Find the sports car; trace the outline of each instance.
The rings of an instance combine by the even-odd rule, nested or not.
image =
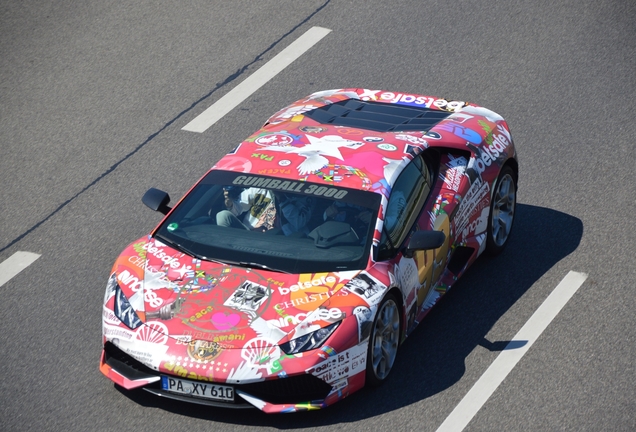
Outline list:
[[[301,411],[326,407],[366,386],[376,386],[386,381],[393,368],[400,345],[440,299],[482,253],[498,254],[506,247],[514,220],[518,177],[518,159],[507,122],[497,113],[473,103],[408,93],[351,88],[316,92],[278,111],[257,131],[214,165],[172,208],[168,193],[152,188],[141,199],[149,207],[165,216],[149,234],[133,242],[119,255],[110,273],[103,302],[101,372],[124,389],[141,388],[159,396],[206,405],[257,408],[268,413]]]

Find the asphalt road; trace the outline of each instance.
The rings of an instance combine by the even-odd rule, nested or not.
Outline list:
[[[589,275],[584,283],[467,426],[466,431],[585,430],[636,430],[636,308],[635,285],[636,143],[636,2],[623,0],[517,1],[367,1],[325,0],[201,1],[64,1],[7,0],[0,4],[0,263],[22,250],[42,256],[0,288],[0,430],[9,431],[340,430],[436,430],[517,332],[571,269]],[[401,348],[395,371],[386,386],[356,394],[323,411],[270,417],[257,412],[214,409],[161,400],[143,392],[122,392],[97,371],[101,344],[101,304],[108,272],[120,250],[155,226],[161,216],[144,207],[139,199],[150,186],[165,189],[176,200],[223,154],[258,128],[267,117],[289,103],[317,90],[356,87],[405,91],[471,101],[492,109],[507,118],[520,153],[519,207],[513,235],[505,253],[494,259],[480,259]],[[314,25],[331,29],[331,33],[203,134],[180,129]]]

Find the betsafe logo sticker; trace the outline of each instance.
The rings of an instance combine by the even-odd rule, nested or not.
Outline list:
[[[323,286],[334,283],[338,280],[332,276],[323,276],[320,278],[309,281],[301,282],[297,284],[292,285],[288,288],[278,287],[279,293],[282,295],[286,295],[292,292],[296,292],[300,290],[304,290],[308,288]]]
[[[278,287],[280,295],[289,295],[288,299],[275,305],[274,308],[279,311],[292,307],[305,311],[310,311],[316,308],[341,289],[345,285],[338,278],[327,273],[317,273],[313,274],[302,274],[297,284],[292,285],[288,288],[284,287]]]
[[[402,93],[384,92],[380,90],[370,90],[364,89],[359,96],[361,100],[370,101],[374,101],[379,100],[402,105],[420,106],[430,108],[431,106],[435,106],[441,110],[453,112],[465,107],[467,103],[463,101],[456,101],[444,99],[438,99],[431,97]]]

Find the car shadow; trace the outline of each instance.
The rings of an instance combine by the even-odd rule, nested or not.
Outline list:
[[[580,219],[552,209],[528,205],[518,204],[513,232],[505,251],[497,257],[480,257],[432,311],[401,347],[392,374],[384,385],[376,389],[364,389],[324,410],[287,415],[267,415],[257,410],[240,410],[206,407],[159,398],[141,390],[131,392],[120,390],[125,395],[137,403],[192,417],[226,423],[268,426],[284,429],[312,427],[360,420],[402,408],[443,391],[459,381],[465,371],[464,360],[478,345],[494,352],[503,350],[510,341],[488,341],[485,337],[494,325],[524,293],[552,267],[578,247],[583,233],[583,225]],[[514,341],[513,345],[522,346],[524,341]]]

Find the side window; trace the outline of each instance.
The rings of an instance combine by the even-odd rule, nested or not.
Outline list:
[[[411,230],[429,194],[431,187],[431,178],[429,168],[420,155],[409,163],[393,185],[385,213],[383,233],[379,247],[379,260],[386,259],[393,255],[397,247],[399,247]]]

